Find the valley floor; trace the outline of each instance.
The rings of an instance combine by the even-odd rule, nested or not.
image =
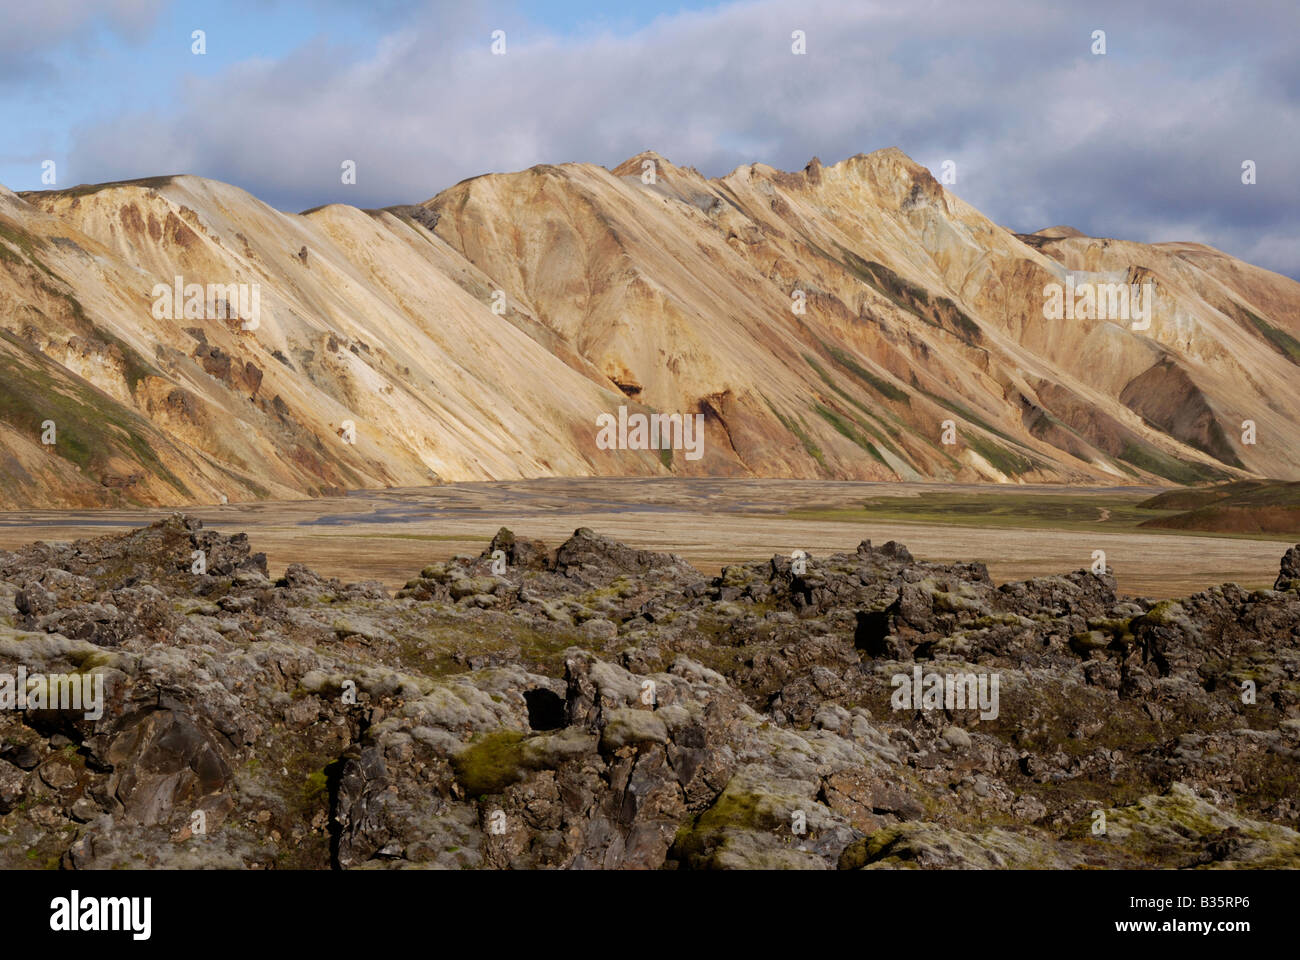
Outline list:
[[[1252,589],[1271,585],[1277,568],[1278,541],[1137,529],[1140,519],[1161,514],[1134,508],[1159,490],[1147,487],[1082,488],[1076,487],[710,479],[572,479],[456,484],[388,491],[359,491],[342,498],[193,507],[186,511],[222,533],[246,532],[277,573],[291,562],[303,562],[322,574],[347,580],[378,579],[394,590],[424,564],[460,553],[477,553],[501,525],[556,546],[579,527],[592,527],[638,548],[678,553],[708,575],[731,563],[764,559],[802,549],[814,556],[855,548],[860,541],[901,540],[917,556],[941,562],[979,560],[997,583],[1092,566],[1094,550],[1103,550],[1123,593],[1161,598],[1185,595],[1228,580]],[[11,549],[34,540],[64,541],[136,527],[170,513],[157,509],[0,513],[0,549]]]

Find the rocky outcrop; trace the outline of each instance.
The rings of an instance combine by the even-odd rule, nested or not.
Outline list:
[[[276,581],[243,537],[224,537],[180,516],[125,535],[0,554],[0,675],[54,685],[59,677],[85,678],[103,691],[98,711],[49,705],[0,711],[0,864],[6,867],[168,867],[710,869],[1300,867],[1300,807],[1292,787],[1300,767],[1300,605],[1293,547],[1283,560],[1278,589],[1249,592],[1229,583],[1174,602],[1117,596],[1113,579],[1083,571],[996,586],[980,564],[930,564],[895,543],[840,554],[734,565],[709,579],[676,557],[633,549],[583,528],[554,550],[502,530],[481,554],[430,565],[394,598],[376,584],[341,584],[294,564]]]

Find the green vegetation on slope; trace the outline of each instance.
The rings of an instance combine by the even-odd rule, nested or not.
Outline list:
[[[1200,463],[1181,461],[1149,445],[1126,439],[1118,458],[1150,473],[1180,484],[1190,485],[1224,479],[1224,472]]]
[[[858,432],[850,421],[821,404],[816,404],[814,408],[818,414],[842,435],[849,439],[863,449],[876,460],[883,465],[889,466],[875,446]]]
[[[981,341],[982,333],[978,325],[948,297],[937,296],[933,302],[925,289],[908,281],[880,263],[866,260],[846,248],[839,246],[845,268],[899,307],[927,323],[953,333],[966,343],[972,345]]]
[[[837,347],[822,342],[823,347],[834,361],[887,399],[902,402],[910,405],[910,395],[882,378],[875,375],[861,365],[847,352]]]
[[[143,429],[145,423],[140,417],[84,381],[69,374],[41,355],[33,352],[9,332],[0,330],[0,339],[13,349],[0,349],[0,419],[36,440],[41,436],[43,421],[54,420],[58,436],[52,451],[84,470],[91,479],[100,480],[110,458],[117,455],[137,463],[148,473],[162,477],[187,499],[194,496],[159,459]]]
[[[1247,308],[1237,305],[1238,319],[1244,318],[1249,321],[1262,336],[1280,353],[1296,364],[1300,366],[1300,342],[1285,331],[1272,325],[1257,314]]]
[[[57,196],[69,198],[78,198],[92,195],[106,189],[131,186],[154,190],[161,189],[171,184],[176,175],[164,175],[128,180],[107,182],[95,184],[81,184],[65,189],[58,189],[46,191],[25,191],[17,194],[24,199],[35,199],[45,196]]]
[[[1285,535],[1290,538],[1300,534],[1300,482],[1265,480],[1243,480],[1195,490],[1174,491],[1154,497],[1139,504],[1140,509],[1164,511],[1164,515],[1147,519],[1140,525],[1149,528],[1235,534]]]
[[[889,439],[883,431],[890,428],[879,417],[877,413],[839,386],[835,380],[818,362],[815,358],[807,354],[803,354],[805,361],[814,369],[825,384],[844,400],[856,408],[868,418],[868,422],[853,421],[889,451],[904,461],[909,459]],[[870,420],[879,421],[881,429],[877,428]]]
[[[973,432],[967,432],[961,439],[991,465],[1005,475],[1014,476],[1028,472],[1042,464],[1030,455],[1020,453],[1013,449],[1006,449]],[[922,393],[942,408],[956,414],[968,422],[1014,446],[1020,446],[1012,437],[984,420],[960,403],[922,389]]]
[[[806,422],[802,426],[791,417],[787,417],[778,411],[766,397],[763,397],[769,408],[787,430],[799,439],[805,450],[824,470],[826,466],[824,454],[808,434]]]

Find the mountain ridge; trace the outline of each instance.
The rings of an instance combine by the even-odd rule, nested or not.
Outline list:
[[[351,488],[542,476],[703,475],[1090,483],[1126,481],[1186,483],[1265,476],[1300,477],[1299,403],[1277,389],[1300,361],[1300,285],[1199,244],[1134,244],[1056,227],[1021,236],[991,222],[895,147],[789,173],[755,162],[713,180],[645,150],[611,169],[577,162],[471,177],[420,203],[368,211],[333,202],[296,215],[275,210],[240,188],[188,174],[18,194],[0,188],[0,431],[0,508],[312,497]],[[1086,282],[1155,282],[1156,295],[1149,332],[1106,320],[1044,321],[1042,288],[1068,276]],[[663,450],[600,450],[596,418],[619,408],[705,416],[705,456],[695,463]],[[251,332],[225,317],[169,321],[152,316],[149,291],[178,277],[201,284],[258,284],[262,319]],[[42,422],[64,417],[55,444],[40,444]],[[1256,422],[1256,443],[1240,443],[1243,419]]]

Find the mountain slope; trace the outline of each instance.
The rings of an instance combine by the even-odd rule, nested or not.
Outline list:
[[[335,204],[297,215],[278,212],[237,188],[188,175],[0,197],[0,507],[182,502],[312,496],[347,488],[557,475],[707,475],[1092,482],[1300,477],[1300,398],[1292,389],[1300,359],[1300,285],[1196,244],[1140,244],[1090,238],[1066,227],[1018,237],[986,219],[893,149],[788,174],[754,163],[716,180],[644,153],[611,170],[580,163],[472,178],[421,204],[372,212]],[[1155,310],[1145,331],[1118,320],[1044,320],[1044,285],[1067,280],[1156,282]],[[704,454],[600,448],[595,418],[618,409],[704,415]],[[257,284],[260,310],[255,327],[208,305],[197,317],[159,318],[155,285],[171,286]],[[56,421],[57,442],[41,444],[44,421]],[[1243,443],[1242,420],[1254,421],[1256,443]]]

